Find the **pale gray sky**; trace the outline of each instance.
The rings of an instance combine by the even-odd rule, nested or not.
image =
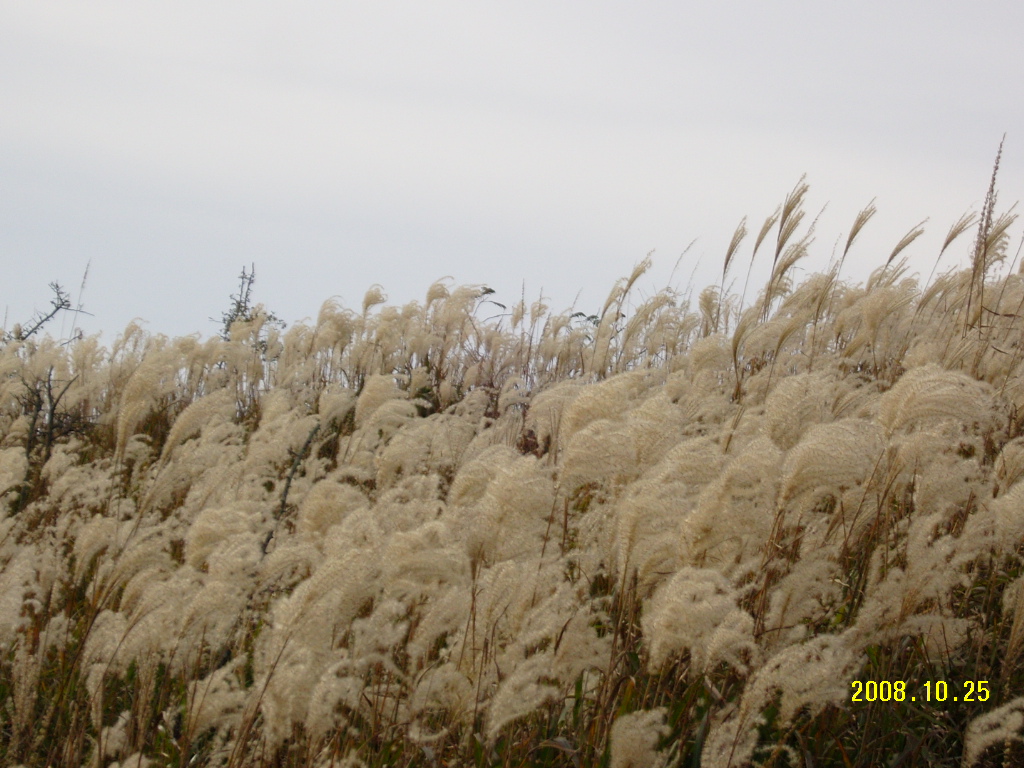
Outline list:
[[[450,274],[457,283],[487,283],[504,303],[545,293],[554,308],[597,309],[613,283],[653,249],[655,267],[639,286],[647,294],[670,283],[684,290],[696,266],[695,289],[716,281],[731,232],[745,214],[754,232],[805,172],[809,183],[808,219],[827,203],[806,268],[823,269],[858,211],[874,197],[879,210],[849,259],[845,275],[862,280],[909,228],[928,216],[927,233],[906,252],[926,277],[948,228],[967,209],[981,206],[1000,136],[1008,133],[1000,175],[1000,208],[1021,199],[1024,189],[1023,4],[1015,2],[666,2],[366,3],[328,2],[0,2],[0,307],[10,325],[47,306],[49,281],[58,280],[76,295],[85,265],[91,260],[82,326],[110,338],[137,316],[154,332],[212,334],[243,265],[257,264],[256,298],[289,322],[314,316],[330,295],[357,309],[368,286],[380,282],[394,303],[422,300],[431,281]],[[731,274],[742,284],[754,234],[750,234]],[[965,263],[969,236],[942,263]],[[680,252],[695,238],[696,244],[671,277]]]

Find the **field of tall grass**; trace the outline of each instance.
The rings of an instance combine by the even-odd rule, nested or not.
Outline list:
[[[391,307],[375,286],[357,310],[326,301],[315,322],[282,329],[257,305],[232,324],[227,338],[167,338],[130,326],[106,349],[92,336],[64,343],[19,327],[3,334],[0,357],[0,764],[15,766],[705,766],[1006,766],[1024,762],[1024,281],[1011,247],[1012,213],[996,214],[994,185],[981,212],[953,225],[942,250],[963,248],[971,266],[924,279],[909,275],[902,253],[920,230],[911,230],[861,286],[843,281],[843,262],[875,207],[861,211],[829,269],[797,283],[792,274],[810,246],[802,181],[748,241],[741,223],[724,259],[721,281],[691,300],[670,290],[634,299],[646,261],[614,287],[599,313],[554,313],[542,302],[501,307],[485,289],[433,283],[423,302]],[[771,262],[770,278],[755,298],[724,289],[757,259]]]

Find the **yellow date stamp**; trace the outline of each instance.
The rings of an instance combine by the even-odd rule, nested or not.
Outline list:
[[[987,680],[964,681],[961,688],[948,684],[945,680],[925,681],[912,691],[908,691],[907,681],[900,680],[894,681],[856,680],[851,683],[852,691],[851,701],[861,703],[881,701],[968,702],[986,702],[990,696]]]

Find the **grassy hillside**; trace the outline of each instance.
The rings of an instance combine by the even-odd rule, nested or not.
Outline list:
[[[3,765],[280,766],[731,766],[1020,765],[1024,694],[1024,281],[1008,251],[1012,216],[985,211],[955,224],[945,245],[971,254],[971,268],[924,281],[908,275],[900,243],[863,286],[844,283],[841,264],[874,208],[860,214],[831,270],[795,283],[792,269],[808,252],[801,183],[747,243],[742,224],[723,262],[722,281],[690,302],[668,290],[635,302],[631,291],[646,262],[614,287],[599,314],[553,313],[541,303],[501,308],[481,288],[432,284],[423,303],[387,307],[378,288],[355,310],[325,302],[315,323],[282,330],[257,308],[232,325],[229,339],[165,338],[131,326],[107,350],[93,337],[62,344],[18,328],[0,344],[0,758]],[[771,278],[755,298],[722,290],[756,258],[772,261]]]

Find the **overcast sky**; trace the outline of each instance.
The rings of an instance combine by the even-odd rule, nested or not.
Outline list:
[[[1017,2],[638,2],[394,3],[199,1],[53,3],[0,1],[0,307],[10,326],[46,306],[54,279],[72,291],[74,301],[89,261],[82,326],[109,339],[136,316],[154,333],[213,335],[243,266],[256,262],[255,298],[289,322],[313,317],[331,295],[358,309],[369,286],[380,283],[394,304],[423,299],[430,283],[441,277],[494,287],[499,302],[547,295],[554,309],[597,310],[613,283],[652,250],[656,267],[640,282],[641,293],[717,282],[728,240],[743,215],[754,232],[806,172],[809,221],[824,206],[806,269],[823,270],[859,210],[874,197],[879,211],[856,245],[843,274],[859,280],[884,261],[900,236],[927,217],[927,233],[906,252],[925,278],[951,223],[983,201],[999,139],[1008,133],[999,177],[1000,209],[1024,197],[1024,4]],[[750,234],[730,275],[742,285],[754,234]],[[967,235],[939,267],[966,263]]]

